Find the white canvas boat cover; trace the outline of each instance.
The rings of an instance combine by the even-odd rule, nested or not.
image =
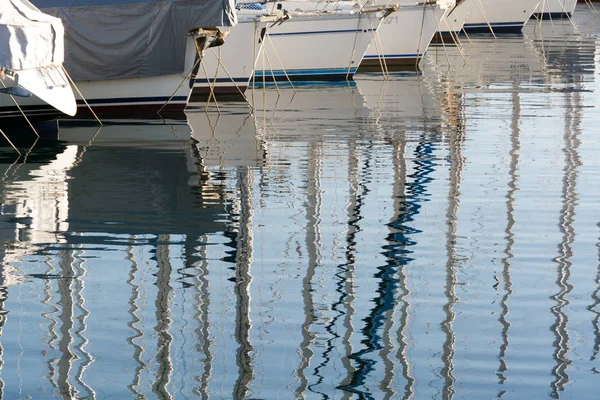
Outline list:
[[[187,34],[191,29],[234,25],[236,21],[235,0],[32,0],[32,3],[44,12],[61,19],[65,28],[65,66],[74,80],[99,80],[125,78],[146,77],[183,72]]]
[[[76,101],[67,77],[64,72],[62,65],[64,58],[64,29],[60,19],[44,14],[36,8],[27,0],[0,0],[0,66],[12,70],[7,74],[13,81],[5,80],[15,85],[3,90],[13,90],[11,94],[15,93],[17,83],[21,87],[34,94],[42,100],[69,115],[75,115],[77,108]]]
[[[63,26],[60,20],[40,12],[26,0],[3,0],[0,4],[0,65],[16,71],[61,64],[64,59],[64,48],[63,39],[64,33]]]

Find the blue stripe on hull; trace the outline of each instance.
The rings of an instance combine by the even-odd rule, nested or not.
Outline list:
[[[356,68],[350,68],[348,69],[345,68],[341,69],[325,69],[303,70],[287,70],[287,78],[284,70],[264,71],[264,79],[267,81],[285,81],[289,77],[290,80],[301,81],[336,81],[350,79],[356,71]],[[263,71],[255,71],[255,79],[262,81],[263,79]]]
[[[450,38],[454,35],[458,35],[463,31],[461,30],[462,31],[453,32],[447,31],[437,32],[435,37],[434,38],[441,36],[445,38]]]
[[[209,83],[232,83],[232,81],[239,84],[239,83],[246,84],[248,83],[251,78],[247,77],[243,78],[219,78],[215,79],[197,78],[194,81],[194,85],[205,85]]]
[[[330,81],[293,81],[293,87],[316,88],[339,87],[356,87],[356,81],[352,80],[348,80],[344,80]],[[272,81],[266,81],[264,86],[267,87],[275,86],[276,85],[280,87],[286,87],[287,83],[282,81],[277,81],[280,82],[276,84]],[[263,82],[257,80],[254,84],[254,88],[259,88],[263,87]]]
[[[534,19],[539,19],[546,20],[553,19],[570,18],[572,15],[572,13],[562,12],[552,12],[550,13],[546,12],[544,13],[534,13],[531,18]]]
[[[520,33],[524,25],[524,22],[496,22],[490,24],[495,33]],[[464,30],[469,33],[489,32],[489,28],[487,23],[479,23],[475,24],[464,24]]]
[[[354,29],[350,30],[339,30],[317,31],[312,31],[290,32],[272,33],[268,33],[270,37],[281,36],[285,36],[308,35],[322,35],[320,34],[326,35],[338,33],[352,33],[363,32],[362,29]],[[366,32],[375,32],[375,29],[367,29],[363,31]]]
[[[419,58],[423,57],[423,54],[418,54],[414,53],[416,54],[384,54],[383,56],[375,55],[367,55],[363,58],[369,60],[373,59],[377,60],[381,58],[382,57],[387,60],[388,59],[412,59]]]

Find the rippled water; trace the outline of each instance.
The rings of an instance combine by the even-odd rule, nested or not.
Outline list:
[[[134,122],[61,127],[59,142],[37,142],[24,162],[6,148],[0,158],[0,234],[2,238],[0,389],[4,398],[44,398],[405,399],[561,398],[596,399],[600,380],[600,76],[599,23],[583,5],[575,15],[576,28],[567,21],[529,23],[523,35],[463,38],[466,65],[455,46],[430,48],[421,74],[395,74],[387,81],[376,75],[358,75],[352,84],[285,87],[254,90],[255,115],[241,104],[220,104],[221,115],[198,104],[188,114],[190,124]]]

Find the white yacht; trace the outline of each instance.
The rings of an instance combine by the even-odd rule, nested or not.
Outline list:
[[[238,11],[238,24],[233,28],[220,27],[220,31],[224,32],[223,45],[206,49],[201,56],[201,63],[196,63],[193,76],[193,88],[191,101],[219,100],[243,100],[245,92],[254,73],[255,66],[263,45],[263,40],[269,25],[283,22],[284,16],[283,12],[261,15],[241,7]],[[267,11],[263,6],[257,5],[256,10]]]
[[[262,52],[257,62],[255,77],[257,82],[278,80],[321,81],[344,80],[351,79],[363,59],[371,42],[385,17],[395,11],[395,7],[377,7],[366,9],[354,9],[349,12],[340,12],[336,9],[328,10],[317,9],[311,1],[280,1],[267,5],[267,11],[284,10],[289,18],[282,22],[273,24],[268,27],[264,40]]]
[[[439,36],[446,40],[452,40],[452,36],[459,35],[463,29],[466,21],[474,7],[478,7],[478,0],[457,0],[455,4],[447,15],[443,19],[438,30]]]
[[[187,0],[159,0],[151,2],[144,0],[31,0],[44,13],[61,19],[65,29],[65,69],[94,111],[102,119],[127,118],[160,118],[156,112],[162,109],[164,115],[180,114],[182,118],[191,90],[189,78],[194,61],[195,48],[194,39],[206,46],[219,37],[217,29],[203,29],[219,26],[230,26],[236,23],[234,0],[203,2]],[[31,118],[49,119],[67,116],[49,107],[36,97],[20,98],[19,103]],[[77,103],[78,110],[77,118],[87,118],[91,116],[81,98]],[[0,110],[10,110],[14,105],[9,96],[0,98]],[[135,17],[130,11],[135,7]],[[3,0],[3,4],[14,0]]]
[[[425,53],[443,19],[450,11],[455,4],[455,0],[435,0],[424,2],[413,0],[395,5],[395,12],[388,12],[377,31],[371,31],[371,41],[364,57],[360,64],[360,70],[382,70],[404,69],[408,66],[415,67]],[[366,13],[378,8],[388,7],[392,3],[381,0],[368,2],[364,5],[355,0],[331,1],[303,0],[283,0],[279,2],[290,12],[305,11],[316,11],[333,14],[350,13]]]
[[[361,69],[380,69],[385,61],[385,68],[392,70],[409,66],[417,66],[419,61],[425,54],[435,34],[443,25],[443,21],[455,5],[455,0],[435,0],[423,2],[419,1],[401,3],[399,9],[384,20],[375,39],[371,43],[361,65]]]
[[[474,32],[489,32],[491,27],[495,33],[520,33],[525,24],[530,18],[540,3],[540,0],[477,0],[477,4],[473,6],[467,3],[463,2],[459,4],[454,12],[468,12],[468,16],[464,25],[464,30],[469,33]]]
[[[548,19],[567,18],[571,17],[574,11],[577,4],[577,0],[541,0],[539,6],[535,11],[533,15],[535,18]]]

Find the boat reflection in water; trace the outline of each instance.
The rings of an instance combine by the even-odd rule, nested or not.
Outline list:
[[[541,41],[526,30],[525,35],[490,44],[487,37],[473,38],[473,56],[481,57],[476,65],[457,68],[435,63],[435,51],[426,56],[423,75],[395,75],[385,82],[372,75],[361,75],[352,84],[254,89],[255,113],[241,103],[189,109],[188,124],[119,123],[103,127],[61,126],[59,142],[36,144],[25,162],[3,151],[0,187],[3,249],[1,373],[3,397],[64,398],[136,397],[143,398],[400,398],[581,397],[593,393],[600,342],[599,313],[598,219],[597,129],[594,125],[595,59],[591,51],[570,52],[573,42]],[[589,51],[595,39],[579,36],[578,46]]]
[[[12,398],[24,387],[66,397],[102,395],[103,391],[125,394],[138,390],[135,382],[153,382],[150,391],[157,393],[166,393],[173,367],[170,354],[171,327],[178,328],[179,322],[173,322],[172,297],[175,286],[195,287],[186,271],[187,266],[175,259],[193,258],[199,241],[213,233],[225,231],[227,223],[219,217],[225,213],[225,194],[218,188],[205,188],[190,141],[190,129],[186,124],[172,125],[122,123],[105,126],[99,132],[97,127],[74,126],[60,128],[61,141],[48,146],[38,143],[25,163],[5,163],[2,186],[3,201],[2,230],[6,245],[3,253],[4,269],[4,287],[12,281],[19,281],[17,300],[26,294],[39,311],[37,318],[16,311],[7,318],[14,318],[16,324],[3,335],[3,346],[11,346],[21,342],[38,343],[34,350],[3,353],[3,380],[11,383],[4,387],[4,395]],[[111,386],[103,377],[111,374],[116,363],[136,373]],[[120,357],[128,352],[127,361]],[[38,379],[46,375],[45,383]]]
[[[215,108],[206,109],[201,102],[195,106],[189,107],[187,113],[188,121],[192,129],[192,136],[197,153],[204,166],[241,166],[255,167],[260,166],[262,162],[268,155],[268,143],[259,136],[255,117],[250,112],[248,106],[242,104],[230,103],[221,104],[218,112]]]

